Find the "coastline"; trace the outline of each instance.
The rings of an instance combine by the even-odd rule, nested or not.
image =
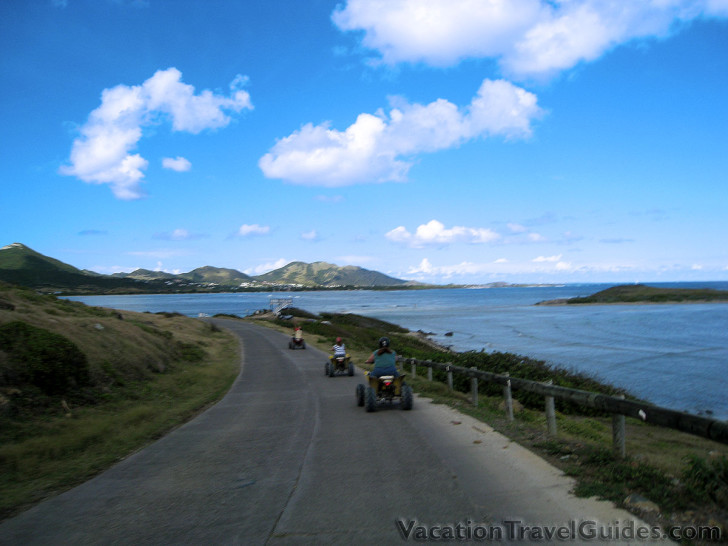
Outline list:
[[[665,301],[616,301],[594,302],[585,302],[571,301],[576,298],[557,298],[559,299],[547,300],[535,303],[536,306],[588,306],[611,305],[659,305],[682,304],[728,304],[728,299],[724,300],[691,300],[687,301],[683,300]]]

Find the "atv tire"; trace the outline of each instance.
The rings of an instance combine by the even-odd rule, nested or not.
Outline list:
[[[356,388],[356,398],[357,404],[359,407],[363,407],[365,403],[365,386],[362,384],[358,384]]]
[[[350,376],[354,376],[354,364],[350,362],[348,366],[348,375]]]
[[[365,387],[365,408],[367,412],[372,412],[376,411],[377,407],[377,398],[376,393],[374,388],[370,387]]]
[[[408,385],[402,385],[401,390],[401,406],[403,410],[411,410],[413,406],[413,393],[412,388]]]

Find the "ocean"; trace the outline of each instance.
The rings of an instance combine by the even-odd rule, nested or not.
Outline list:
[[[90,305],[142,312],[177,312],[192,317],[222,313],[242,316],[270,307],[271,298],[292,298],[293,306],[313,312],[349,312],[385,320],[415,331],[420,330],[432,334],[432,339],[457,351],[505,351],[543,360],[554,366],[580,371],[622,388],[657,405],[728,420],[728,303],[657,304],[653,305],[636,304],[573,306],[536,306],[539,301],[590,295],[613,284],[569,284],[561,286],[503,287],[387,291],[333,291],[113,296],[80,296],[68,298]],[[709,283],[665,283],[652,286],[728,288],[728,282]]]

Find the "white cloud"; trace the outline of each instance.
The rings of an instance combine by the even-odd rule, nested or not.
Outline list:
[[[199,234],[191,233],[187,230],[182,228],[178,228],[170,232],[155,233],[154,238],[156,239],[176,241],[183,241],[197,239],[207,237],[203,234]]]
[[[553,256],[540,256],[531,260],[535,263],[550,262],[557,262],[561,259],[562,255],[557,255]]]
[[[476,243],[487,243],[497,241],[501,236],[488,228],[475,228],[460,226],[455,226],[447,229],[440,221],[432,220],[426,224],[419,225],[414,234],[409,232],[404,226],[400,226],[388,232],[385,236],[392,242],[403,243],[415,248],[433,245],[444,245],[457,242]]]
[[[316,230],[309,230],[311,231],[303,232],[301,233],[300,238],[304,240],[314,241],[318,239],[318,234]]]
[[[527,231],[526,227],[520,224],[512,223],[508,223],[507,226],[509,230],[513,233],[523,233]]]
[[[232,120],[226,112],[239,112],[244,109],[252,109],[249,94],[238,87],[243,77],[236,77],[231,87],[231,95],[227,97],[216,95],[206,89],[196,96],[194,87],[181,81],[181,73],[175,68],[158,71],[141,85],[133,86],[120,85],[103,91],[100,106],[90,113],[89,118],[80,130],[80,136],[74,140],[70,156],[70,164],[62,166],[59,170],[61,174],[75,176],[87,183],[100,184],[109,184],[115,196],[120,199],[130,200],[142,197],[143,193],[140,187],[148,161],[137,154],[132,153],[143,135],[142,128],[169,120],[174,131],[184,131],[196,134],[203,130],[224,127]]]
[[[270,262],[258,265],[258,266],[244,270],[243,273],[254,276],[263,274],[273,270],[278,269],[290,263],[290,260],[282,258],[272,262]]]
[[[257,224],[253,224],[249,225],[244,223],[238,230],[238,235],[242,237],[253,235],[267,235],[270,231],[270,226],[261,226]]]
[[[332,13],[333,22],[343,31],[362,32],[362,46],[379,54],[381,63],[392,65],[403,62],[422,63],[442,67],[452,66],[467,58],[497,58],[504,73],[512,77],[521,78],[549,76],[583,62],[593,61],[614,47],[632,40],[667,36],[676,22],[690,20],[701,16],[728,17],[728,3],[724,0],[663,0],[647,2],[607,2],[601,0],[417,0],[349,0]]]
[[[411,164],[413,155],[451,148],[469,140],[481,137],[528,138],[531,134],[531,122],[542,114],[535,95],[502,80],[495,81],[485,79],[469,105],[461,108],[442,98],[426,105],[410,104],[399,98],[393,98],[389,115],[380,110],[375,114],[362,113],[344,132],[333,129],[326,123],[320,125],[306,124],[299,130],[279,140],[259,161],[259,166],[266,177],[282,179],[292,183],[313,186],[337,187],[360,183],[376,183],[390,181],[404,181]]]
[[[191,163],[185,158],[179,156],[175,158],[162,158],[162,166],[167,169],[173,170],[179,172],[185,172],[191,170]]]

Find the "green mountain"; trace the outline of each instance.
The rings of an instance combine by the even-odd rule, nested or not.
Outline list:
[[[194,282],[205,283],[213,283],[228,286],[238,286],[242,283],[254,280],[249,276],[234,269],[211,267],[213,266],[205,266],[177,276]]]
[[[297,287],[320,288],[355,287],[365,288],[386,287],[404,287],[418,284],[394,278],[381,273],[354,266],[341,267],[324,262],[307,263],[293,262],[281,268],[259,276],[252,277],[233,269],[205,266],[179,275],[143,269],[138,269],[130,273],[120,273],[106,275],[79,269],[52,258],[43,255],[19,243],[13,244],[0,248],[0,281],[52,292],[97,293],[154,293],[177,292],[218,291],[242,288],[268,290],[272,287]]]
[[[310,264],[302,262],[292,262],[283,267],[262,275],[255,277],[256,281],[262,282],[308,286],[333,287],[355,286],[360,287],[378,287],[401,286],[412,284],[407,281],[390,277],[384,274],[355,266],[347,266],[341,267],[325,262],[315,262]]]
[[[141,269],[141,268],[128,273],[116,273],[111,275],[112,277],[123,278],[128,278],[147,281],[148,280],[167,280],[177,278],[174,274],[158,271],[153,271],[146,269]]]
[[[165,286],[162,282],[156,281],[152,284],[131,278],[116,278],[112,276],[83,271],[65,263],[41,254],[20,243],[14,243],[0,248],[0,280],[12,284],[29,287],[48,292],[63,291],[73,291],[79,293],[127,293],[155,291]]]

